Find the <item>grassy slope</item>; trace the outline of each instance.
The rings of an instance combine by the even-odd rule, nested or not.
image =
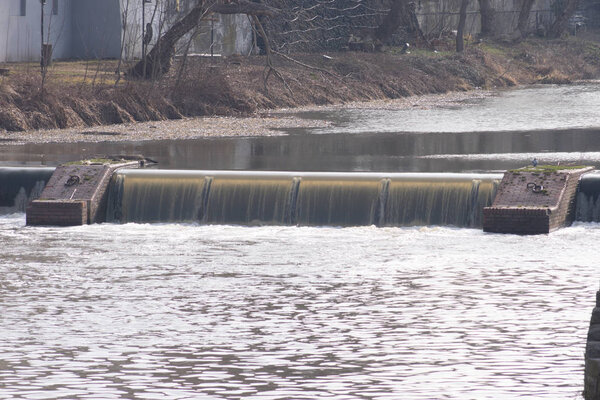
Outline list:
[[[11,64],[4,66],[12,70],[8,77],[0,77],[0,129],[15,131],[46,128],[87,126],[91,125],[178,118],[184,116],[248,114],[258,110],[316,104],[333,104],[351,101],[396,98],[413,95],[509,86],[534,83],[567,83],[573,80],[600,78],[600,47],[597,43],[571,38],[551,41],[532,39],[516,45],[503,45],[495,43],[471,44],[463,56],[449,51],[431,52],[419,50],[404,56],[391,49],[383,53],[356,53],[352,52],[328,54],[329,58],[319,54],[296,54],[295,59],[320,69],[310,69],[280,58],[275,59],[276,67],[287,83],[289,90],[272,74],[266,90],[264,84],[264,57],[254,56],[249,58],[235,57],[211,60],[192,59],[178,80],[176,67],[172,75],[156,82],[131,82],[124,80],[115,85],[116,61],[56,63],[51,69],[44,91],[40,90],[39,72],[33,64]]]

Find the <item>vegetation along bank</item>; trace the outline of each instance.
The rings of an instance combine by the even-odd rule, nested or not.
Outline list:
[[[397,47],[388,47],[378,52],[351,51],[300,53],[291,55],[273,54],[271,60],[274,70],[266,80],[265,56],[187,57],[183,69],[182,58],[177,58],[169,73],[157,79],[145,80],[128,77],[118,79],[115,73],[118,61],[110,60],[79,62],[55,62],[50,66],[43,82],[37,64],[6,64],[0,67],[4,73],[0,78],[0,130],[15,132],[39,129],[70,128],[141,121],[154,121],[196,116],[223,115],[233,116],[253,114],[260,110],[399,98],[407,96],[512,86],[531,83],[563,84],[582,79],[598,79],[600,75],[600,46],[597,41],[569,37],[554,40],[531,38],[515,43],[495,41],[467,41],[463,53],[455,53],[452,40],[436,44],[436,50],[410,48],[409,54]]]

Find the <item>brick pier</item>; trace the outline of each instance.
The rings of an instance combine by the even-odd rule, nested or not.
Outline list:
[[[553,166],[541,166],[539,167],[527,167],[506,172],[499,186],[497,194],[491,207],[483,208],[483,229],[487,232],[525,234],[538,234],[547,233],[571,224],[574,217],[574,203],[580,176],[592,170],[592,167],[567,167],[563,169]]]
[[[115,170],[126,167],[133,168],[140,166],[140,161],[113,161],[108,160],[97,162],[84,162],[65,164],[57,167],[47,184],[39,199],[31,202],[26,211],[26,225],[48,225],[67,226],[80,225],[99,222],[103,222],[105,218],[108,185]]]

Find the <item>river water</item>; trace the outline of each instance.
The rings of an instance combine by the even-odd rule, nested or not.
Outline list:
[[[22,213],[0,217],[0,242],[3,246],[0,285],[2,314],[0,321],[0,398],[44,399],[48,398],[231,399],[517,399],[576,399],[582,389],[583,353],[588,321],[598,283],[597,262],[592,255],[600,237],[600,226],[582,223],[549,235],[530,237],[485,234],[478,230],[450,228],[326,228],[209,226],[168,224],[106,224],[69,228],[25,228]]]
[[[583,356],[588,323],[598,284],[596,247],[600,239],[600,224],[579,223],[548,235],[528,237],[486,234],[479,230],[447,227],[251,227],[165,223],[157,224],[102,224],[72,228],[26,227],[24,213],[0,215],[0,398],[39,399],[373,399],[580,399],[583,386]],[[336,122],[329,131],[296,132],[281,138],[214,139],[179,143],[120,143],[0,147],[2,165],[51,165],[98,151],[138,151],[160,160],[162,168],[194,168],[378,171],[485,171],[526,164],[531,156],[549,160],[600,162],[599,86],[592,84],[571,87],[547,87],[507,93],[448,110],[421,110],[427,119],[446,112],[459,122],[470,111],[491,108],[530,115],[509,130],[498,124],[491,132],[484,126],[476,131],[453,132],[441,128],[425,134],[402,128],[369,133],[360,126],[379,126],[382,120],[399,127],[403,110],[324,111]],[[554,93],[554,101],[539,103],[563,113],[554,123],[541,122],[525,107],[509,107],[524,92],[531,103]],[[564,102],[574,106],[586,102],[597,105],[572,117]]]
[[[5,165],[55,166],[60,163],[90,157],[120,154],[142,154],[159,162],[160,168],[174,169],[336,171],[443,172],[477,172],[505,170],[526,165],[535,157],[542,163],[581,163],[600,166],[600,81],[570,86],[539,86],[511,91],[501,91],[493,95],[435,108],[396,109],[391,104],[389,108],[328,109],[300,113],[301,118],[330,120],[332,126],[325,129],[297,129],[286,131],[287,136],[271,137],[212,138],[178,141],[104,142],[99,143],[0,145],[0,164]]]

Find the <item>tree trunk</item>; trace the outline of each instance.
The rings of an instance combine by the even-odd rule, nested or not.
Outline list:
[[[464,30],[466,22],[467,10],[469,0],[461,0],[459,15],[459,21],[457,29],[456,46],[456,52],[463,52],[464,48]]]
[[[481,36],[488,37],[494,35],[495,9],[492,7],[491,0],[478,0],[480,9],[481,23]]]
[[[133,67],[128,72],[128,74],[134,76],[146,79],[151,79],[166,74],[170,69],[175,51],[175,46],[178,40],[197,25],[206,12],[204,1],[201,1],[183,18],[177,22],[158,39],[155,45],[149,53]]]
[[[408,33],[412,34],[416,39],[424,42],[429,48],[429,43],[425,38],[420,28],[418,20],[415,13],[414,3],[407,0],[391,0],[391,8],[389,12],[384,18],[382,22],[375,30],[375,38],[380,44],[388,43],[391,39],[392,35],[401,27],[405,27]]]
[[[213,12],[221,14],[232,14],[241,13],[251,15],[263,15],[274,16],[278,10],[262,4],[252,3],[245,0],[241,0],[225,4],[213,2],[207,5],[205,0],[201,0],[188,14],[169,28],[157,41],[155,45],[149,53],[133,67],[128,72],[129,75],[146,79],[153,79],[164,75],[169,72],[172,64],[172,59],[175,54],[175,45],[184,35],[196,27],[202,18],[209,13]]]
[[[567,27],[568,21],[574,13],[577,8],[579,1],[577,0],[568,0],[563,10],[556,18],[549,30],[549,36],[555,38],[560,37],[565,31]]]
[[[535,1],[536,0],[522,0],[521,7],[519,14],[518,22],[517,27],[518,35],[520,38],[524,38],[527,36],[528,32],[529,19],[532,7]]]

